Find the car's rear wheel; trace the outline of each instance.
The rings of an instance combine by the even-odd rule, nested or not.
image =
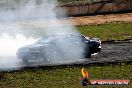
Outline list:
[[[26,59],[23,59],[24,64],[28,65],[29,63],[30,62]]]
[[[24,64],[27,65],[29,64],[30,57],[28,56],[24,56],[20,59],[22,59]]]

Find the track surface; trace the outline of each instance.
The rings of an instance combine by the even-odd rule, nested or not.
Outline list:
[[[91,62],[89,63],[94,62],[92,63],[101,62],[110,62],[125,61],[132,61],[132,43],[113,43],[109,44],[105,43],[107,44],[102,44],[102,48],[101,52],[97,55],[95,56],[91,56],[93,57],[89,58],[88,62]]]

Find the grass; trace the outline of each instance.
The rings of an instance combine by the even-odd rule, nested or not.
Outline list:
[[[83,26],[77,27],[80,32],[85,35],[91,37],[96,37],[101,39],[102,40],[121,40],[128,39],[132,39],[132,23],[119,22],[117,23],[110,23],[98,25],[94,26],[96,25],[90,26]]]
[[[80,84],[81,73],[80,71],[82,67],[82,66],[75,67],[71,66],[69,67],[54,67],[48,68],[42,67],[44,68],[38,68],[28,69],[20,71],[12,72],[8,72],[3,74],[3,78],[1,78],[0,83],[0,88],[83,88]],[[115,64],[117,65],[99,66],[94,65],[90,67],[89,65],[85,66],[85,68],[87,68],[89,72],[89,78],[92,79],[128,79],[132,80],[132,64]],[[100,88],[110,88],[112,87],[110,86],[97,86]],[[126,86],[122,86],[122,88],[131,88],[132,84]],[[121,86],[113,86],[112,88],[121,88]],[[92,86],[88,88],[93,88],[93,86]]]

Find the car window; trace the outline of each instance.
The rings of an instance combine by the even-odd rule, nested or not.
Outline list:
[[[54,37],[50,37],[52,36],[48,37],[44,37],[43,39],[40,39],[35,43],[40,44],[46,44],[53,43],[54,39]]]
[[[49,43],[47,44],[51,43],[55,43],[55,41],[64,42],[68,42],[66,43],[70,42],[68,43],[72,42],[77,43],[81,42],[79,41],[82,40],[82,37],[78,35],[68,34],[64,35],[52,35],[46,36],[41,39],[40,38],[37,42],[38,44],[42,44]],[[83,37],[83,39],[84,39],[84,38]]]

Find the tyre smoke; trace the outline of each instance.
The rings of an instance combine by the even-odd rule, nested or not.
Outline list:
[[[60,8],[58,9],[56,9],[58,4],[57,0],[4,0],[0,1],[1,6],[0,9],[0,32],[1,30],[0,37],[0,69],[9,69],[11,68],[22,67],[24,63],[21,59],[16,57],[16,53],[18,49],[26,45],[28,45],[32,44],[37,40],[45,35],[49,35],[61,33],[65,34],[66,33],[74,33],[78,34],[78,33],[76,29],[72,24],[71,22],[67,21],[66,17],[65,18],[61,18],[58,16],[67,16],[65,15],[65,11]],[[56,44],[56,48],[63,52],[63,56],[60,54],[54,55],[50,49],[44,50],[46,53],[46,58],[50,57],[49,60],[49,64],[57,64],[70,63],[83,60],[79,59],[83,57],[83,52],[84,46],[80,38],[70,40],[66,39],[62,41],[61,38],[57,38]],[[72,45],[75,44],[75,41],[78,41],[79,45]],[[64,22],[59,20],[62,19],[66,21]],[[69,46],[68,43],[68,42],[70,42]]]

